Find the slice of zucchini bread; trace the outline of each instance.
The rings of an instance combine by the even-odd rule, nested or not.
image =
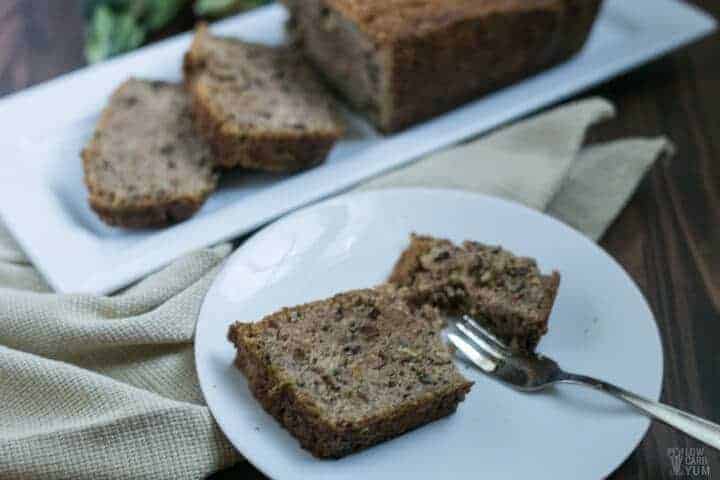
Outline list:
[[[200,25],[184,61],[185,82],[192,98],[193,111],[197,127],[214,148],[218,164],[224,168],[241,167],[272,172],[292,172],[321,163],[343,132],[342,124],[334,109],[334,100],[299,54],[286,47],[272,47],[248,43],[235,39],[212,36],[205,25]]]
[[[559,287],[560,277],[558,272],[542,276],[534,259],[516,256],[500,247],[467,241],[458,247],[448,240],[413,234],[408,248],[404,251],[396,264],[389,280],[409,292],[405,297],[412,306],[431,305],[450,315],[458,316],[468,314],[510,345],[515,350],[524,353],[532,352],[542,336],[547,332],[549,316]]]
[[[182,86],[163,82],[129,79],[114,92],[101,115],[93,137],[82,152],[85,182],[89,191],[89,202],[92,209],[109,225],[133,228],[162,226],[188,218],[198,210],[217,186],[217,177],[210,147],[195,133],[189,107],[189,99]]]
[[[366,113],[381,131],[392,132],[449,110],[475,97],[516,81],[569,58],[583,47],[600,8],[601,0],[281,0],[290,10],[289,32],[308,57],[328,79],[356,108]]]
[[[437,326],[437,312],[428,308],[415,315],[390,285],[339,294],[329,299],[283,309],[256,323],[236,323],[229,329],[229,339],[237,348],[236,365],[247,377],[251,391],[264,408],[298,439],[302,447],[319,457],[338,458],[373,445],[454,412],[472,386],[457,370],[448,349],[441,340]]]

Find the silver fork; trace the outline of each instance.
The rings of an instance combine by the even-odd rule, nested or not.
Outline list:
[[[562,370],[554,360],[540,354],[525,356],[512,352],[505,343],[486,330],[470,317],[465,316],[455,323],[456,333],[448,333],[448,339],[469,361],[484,372],[493,376],[521,391],[532,392],[541,390],[558,383],[567,383],[588,386],[613,396],[629,404],[648,416],[669,425],[714,448],[720,450],[720,425],[661,403],[650,400],[609,383],[588,376],[569,373]]]

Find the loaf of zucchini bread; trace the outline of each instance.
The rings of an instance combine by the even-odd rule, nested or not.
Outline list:
[[[438,314],[435,309],[425,308],[412,312],[394,286],[384,285],[377,288],[345,292],[328,299],[281,310],[256,323],[236,323],[229,329],[229,339],[237,347],[236,364],[246,377],[253,394],[263,407],[297,438],[301,445],[318,457],[337,458],[386,440],[454,412],[472,386],[459,372],[453,363],[451,353],[441,340]]]
[[[308,57],[337,89],[358,109],[366,114],[382,131],[391,132],[444,112],[479,95],[521,79],[533,73],[568,59],[583,47],[603,0],[282,0],[292,13],[287,28]]]

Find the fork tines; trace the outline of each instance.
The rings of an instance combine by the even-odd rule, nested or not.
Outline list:
[[[514,355],[505,343],[483,327],[468,315],[465,315],[455,323],[456,328],[464,335],[464,337],[471,341],[474,346],[497,360],[501,360]]]

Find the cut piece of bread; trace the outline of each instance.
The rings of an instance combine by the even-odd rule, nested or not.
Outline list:
[[[449,110],[478,96],[504,86],[568,59],[583,47],[600,8],[601,0],[281,0],[290,9],[289,31],[306,55],[337,89],[359,110],[365,113],[383,132],[395,131]]]
[[[301,446],[319,457],[337,458],[373,445],[454,412],[472,386],[456,369],[449,350],[442,342],[437,327],[437,312],[429,308],[415,315],[390,285],[339,294],[329,299],[283,309],[256,323],[236,323],[229,329],[229,339],[237,348],[236,365],[246,376],[252,393],[265,409],[299,440]]]
[[[541,337],[547,332],[549,316],[559,287],[560,277],[558,271],[548,275],[542,275],[533,259],[517,256],[499,247],[468,241],[458,246],[447,240],[412,234],[410,246],[402,253],[388,281],[410,292],[404,296],[413,306],[430,305],[450,315],[460,316],[467,313],[519,352],[526,353],[534,351]]]
[[[334,110],[333,99],[301,57],[289,48],[253,44],[234,39],[213,36],[205,25],[200,25],[184,61],[185,82],[192,98],[193,111],[197,127],[214,148],[218,164],[226,168],[241,167],[272,172],[292,172],[313,166],[323,161],[336,141],[342,136],[343,128]]]
[[[216,187],[217,177],[213,170],[212,152],[207,144],[195,133],[189,108],[189,99],[182,86],[162,82],[131,79],[125,82],[114,92],[100,118],[93,137],[82,153],[85,182],[89,191],[89,202],[92,209],[109,225],[133,228],[164,226],[188,218],[196,212]]]

